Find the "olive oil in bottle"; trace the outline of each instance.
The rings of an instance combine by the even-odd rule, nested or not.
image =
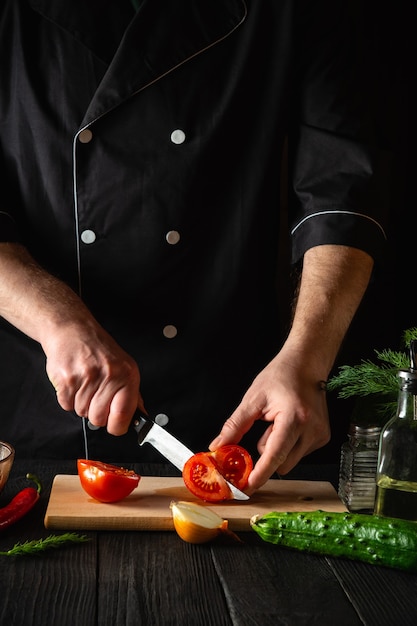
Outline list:
[[[413,521],[417,521],[417,483],[395,480],[386,476],[381,476],[378,481],[375,509],[375,513],[388,517],[396,517]]]
[[[397,412],[395,417],[388,421],[381,433],[379,448],[376,484],[375,514],[385,516],[417,521],[417,392],[416,341],[412,341],[410,347],[410,369],[398,371],[399,388]]]

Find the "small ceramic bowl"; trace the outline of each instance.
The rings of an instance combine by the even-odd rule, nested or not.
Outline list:
[[[15,452],[14,448],[8,443],[0,441],[0,493],[1,493],[8,479],[10,471],[14,462]]]

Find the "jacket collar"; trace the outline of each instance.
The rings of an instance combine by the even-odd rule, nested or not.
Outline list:
[[[229,35],[246,19],[246,0],[143,0],[136,17],[128,0],[124,0],[127,10],[131,11],[132,19],[111,61],[105,57],[108,47],[107,36],[118,28],[121,33],[123,26],[120,20],[126,20],[126,13],[122,16],[118,4],[111,0],[29,0],[32,8],[65,30],[86,46],[109,66],[84,118],[84,126],[114,107],[134,93],[138,92]]]

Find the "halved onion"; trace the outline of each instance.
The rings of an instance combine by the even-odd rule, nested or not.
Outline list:
[[[180,501],[171,501],[170,508],[172,512],[174,527],[179,536],[185,541],[191,543],[205,543],[214,539],[220,534],[225,534],[237,541],[241,541],[233,532],[228,529],[228,521],[223,519],[213,511],[207,507],[192,502]]]

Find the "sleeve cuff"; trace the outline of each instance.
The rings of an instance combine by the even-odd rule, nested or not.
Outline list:
[[[383,227],[371,217],[365,215],[344,210],[332,210],[326,209],[306,216],[294,226],[291,232],[292,238],[292,262],[296,263],[302,258],[308,249],[320,245],[332,244],[357,248],[362,250],[377,260],[382,258],[386,245],[386,237]]]

